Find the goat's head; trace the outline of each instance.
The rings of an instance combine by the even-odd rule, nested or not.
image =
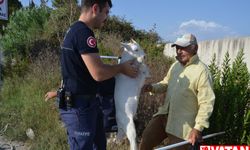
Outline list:
[[[144,51],[137,42],[132,39],[131,38],[131,42],[127,43],[121,43],[122,47],[124,51],[124,52],[128,53],[131,57],[136,58],[139,63],[142,63],[144,61],[145,57],[145,55]]]

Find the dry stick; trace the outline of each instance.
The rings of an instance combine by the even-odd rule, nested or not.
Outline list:
[[[3,127],[5,128],[1,129],[0,134],[1,135],[5,134],[4,133],[7,129],[9,125],[8,123]]]

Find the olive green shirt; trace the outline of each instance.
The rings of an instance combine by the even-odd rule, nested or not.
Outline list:
[[[212,81],[210,73],[207,67],[204,63],[200,61],[198,56],[194,55],[188,63],[184,66],[180,63],[178,61],[173,64],[168,72],[166,77],[161,81],[155,84],[152,84],[153,88],[153,93],[167,91],[165,100],[163,106],[159,107],[158,112],[154,116],[161,114],[167,114],[168,118],[166,128],[166,132],[183,139],[187,140],[192,129],[194,128],[201,131],[205,128],[209,128],[209,118],[212,113],[215,97],[212,86]]]

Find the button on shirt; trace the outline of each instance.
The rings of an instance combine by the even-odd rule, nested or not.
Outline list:
[[[159,107],[159,109],[155,116],[161,114],[167,114],[168,118],[166,128],[166,132],[176,136],[183,139],[187,140],[192,129],[194,128],[201,131],[205,128],[209,128],[209,118],[212,112],[215,99],[215,96],[212,87],[212,81],[210,73],[208,69],[205,64],[200,61],[198,56],[194,55],[188,63],[184,66],[177,61],[171,66],[168,72],[166,77],[161,81],[157,83],[152,85],[154,93],[165,91],[167,91],[165,100],[163,106]]]

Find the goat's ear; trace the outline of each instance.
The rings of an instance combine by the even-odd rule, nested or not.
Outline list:
[[[121,42],[121,46],[124,47],[124,51],[129,51],[130,47],[125,43]]]
[[[131,42],[135,44],[137,44],[137,42],[133,39],[131,37]]]
[[[122,47],[125,47],[126,44],[122,42],[120,43]]]

